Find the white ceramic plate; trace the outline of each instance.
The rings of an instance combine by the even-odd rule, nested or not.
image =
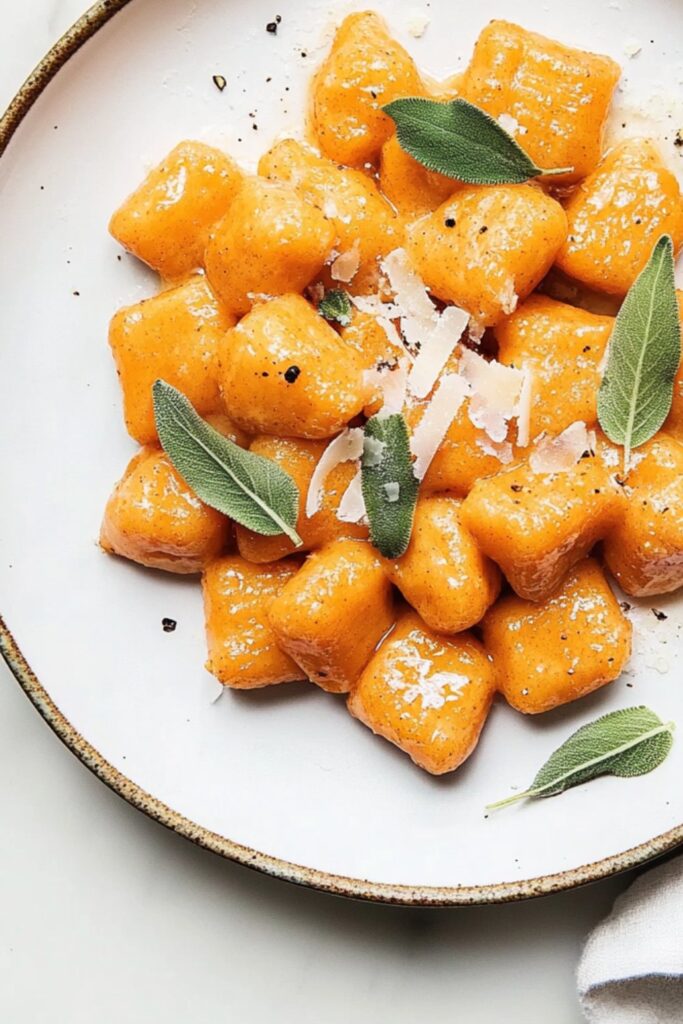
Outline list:
[[[351,5],[292,0],[280,8],[271,0],[112,0],[96,7],[46,62],[3,123],[0,144],[13,136],[0,164],[0,227],[3,267],[0,427],[3,437],[0,571],[5,653],[28,693],[59,734],[105,781],[147,812],[206,846],[281,876],[343,893],[404,902],[456,903],[507,899],[567,887],[640,862],[683,840],[683,742],[655,773],[633,780],[602,779],[557,798],[485,816],[484,804],[527,784],[544,759],[572,730],[604,711],[641,702],[683,724],[683,690],[672,668],[680,654],[681,602],[660,600],[670,619],[657,623],[647,604],[640,611],[632,672],[596,696],[534,721],[496,705],[476,755],[452,778],[432,779],[349,717],[342,701],[304,684],[251,694],[227,693],[213,704],[214,684],[205,672],[201,602],[197,581],[148,572],[101,554],[95,542],[105,499],[133,450],[122,424],[119,389],[106,341],[107,320],[117,307],[154,291],[153,279],[106,235],[108,214],[162,155],[184,136],[219,141],[249,167],[277,133],[301,129],[307,83],[335,24]],[[674,133],[683,123],[674,102],[683,66],[683,8],[677,0],[482,0],[477,5],[435,0],[425,6],[431,23],[419,41],[406,32],[414,5],[375,0],[424,69],[441,78],[461,68],[480,29],[490,17],[508,17],[573,44],[610,53],[625,64],[626,89],[616,121],[632,132],[652,112],[666,152],[675,162]],[[264,30],[277,12],[283,15],[277,37]],[[161,631],[163,616],[178,620],[174,634]],[[632,40],[643,47],[635,59],[624,55]],[[211,81],[216,73],[229,81],[222,94]]]

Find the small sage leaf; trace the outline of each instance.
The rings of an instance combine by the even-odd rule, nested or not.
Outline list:
[[[674,276],[674,248],[671,236],[662,236],[656,244],[648,263],[630,289],[619,311],[610,340],[607,366],[598,395],[598,416],[601,427],[610,440],[624,446],[624,471],[628,472],[632,451],[650,439],[663,424],[670,411],[673,399],[674,381],[681,357],[681,331]]]
[[[672,747],[674,723],[663,723],[655,713],[646,707],[638,706],[611,712],[580,728],[552,754],[536,775],[528,790],[487,806],[494,810],[523,799],[554,796],[574,786],[608,773],[620,777],[631,777],[649,773],[663,762]]]
[[[398,558],[406,551],[411,535],[419,485],[413,470],[408,431],[404,418],[399,412],[388,416],[376,415],[365,424],[364,448],[361,464],[362,491],[370,527],[370,538],[373,545],[387,558]]]
[[[513,138],[496,120],[479,108],[463,99],[456,99],[446,103],[418,97],[395,100],[382,108],[394,120],[398,142],[403,150],[428,169],[469,184],[493,185],[504,184],[519,184],[541,175],[567,174],[573,168],[543,169],[538,167]]]
[[[346,326],[351,322],[352,308],[348,293],[341,289],[333,289],[326,292],[319,304],[318,311],[326,320],[338,322],[341,326]]]
[[[214,429],[199,416],[183,394],[162,380],[157,380],[153,387],[154,412],[160,443],[178,473],[201,500],[256,533],[267,536],[285,534],[299,547],[302,542],[294,528],[298,517],[299,491],[292,478],[272,461],[243,449]]]

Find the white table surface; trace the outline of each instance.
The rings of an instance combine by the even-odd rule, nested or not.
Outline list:
[[[0,1020],[6,1024],[156,1024],[234,1020],[242,1024],[346,1024],[353,1022],[412,1024],[422,1016],[484,1024],[579,1024],[582,1019],[575,995],[574,972],[582,940],[629,880],[629,875],[556,897],[500,907],[442,910],[410,910],[353,903],[286,885],[217,858],[167,831],[124,803],[84,769],[39,718],[3,664],[0,668]],[[5,106],[28,71],[84,8],[84,0],[2,0],[0,7],[0,108]]]

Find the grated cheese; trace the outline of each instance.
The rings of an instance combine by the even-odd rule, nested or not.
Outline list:
[[[520,125],[519,121],[513,116],[507,113],[502,113],[497,119],[500,126],[510,135],[514,137],[518,134],[523,135],[527,133],[527,129]]]
[[[430,23],[431,19],[426,12],[419,8],[412,8],[409,12],[407,24],[407,30],[412,37],[417,38],[421,38],[424,34]]]
[[[425,398],[432,389],[452,353],[458,344],[469,322],[469,314],[456,306],[446,308],[436,321],[424,334],[420,349],[414,361],[408,376],[408,389],[418,398]]]
[[[360,458],[363,450],[363,430],[359,428],[347,429],[340,434],[327,446],[315,468],[310,481],[305,508],[306,516],[310,518],[318,512],[321,506],[325,481],[330,472],[341,463]]]
[[[357,523],[362,521],[366,516],[366,511],[362,491],[362,480],[360,467],[351,481],[341,500],[336,514],[338,519],[343,522],[352,523]]]
[[[476,444],[481,449],[484,454],[497,458],[503,465],[508,465],[513,461],[514,455],[512,444],[509,442],[504,442],[497,444],[491,441],[486,437],[477,439]]]
[[[365,436],[363,444],[363,452],[364,464],[368,467],[372,468],[377,466],[381,463],[386,446],[384,442],[371,436]]]
[[[397,482],[389,482],[383,485],[383,489],[385,493],[386,498],[389,503],[394,503],[398,501],[400,496],[400,484]]]
[[[522,371],[504,365],[495,361],[490,362],[471,350],[463,349],[458,372],[471,387],[472,397],[469,406],[469,416],[472,423],[486,432],[492,441],[501,442],[506,441],[509,420],[517,415],[524,378]]]
[[[358,239],[356,239],[351,249],[337,256],[331,265],[330,270],[330,274],[333,279],[343,283],[347,283],[351,282],[359,270],[360,264],[360,244]]]
[[[566,472],[575,466],[580,460],[583,454],[590,449],[590,441],[586,425],[583,421],[576,421],[564,430],[561,434],[554,438],[543,437],[531,455],[529,461],[530,466],[533,472],[543,474]]]
[[[469,391],[468,383],[458,374],[446,374],[441,379],[439,386],[430,402],[425,409],[421,420],[413,433],[411,441],[411,450],[415,458],[413,469],[418,480],[423,479],[456,414]]]
[[[394,369],[383,367],[365,371],[363,377],[364,382],[373,392],[375,396],[382,399],[382,405],[381,412],[386,415],[402,412],[405,404],[409,361],[403,358]]]

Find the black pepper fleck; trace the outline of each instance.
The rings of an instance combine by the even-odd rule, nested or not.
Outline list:
[[[620,601],[620,607],[623,612],[627,612],[631,610],[632,607],[630,603],[626,601],[622,601],[621,603]]]
[[[278,21],[273,21],[266,24],[266,31],[271,34],[277,34],[278,26]]]
[[[266,378],[269,376],[269,372],[267,371],[263,371],[261,374],[262,377]]]
[[[301,51],[301,56],[302,58],[306,58],[308,55],[306,51]]]
[[[679,148],[683,147],[683,128],[677,131],[676,136],[674,140],[674,145]]]
[[[171,618],[165,617],[162,620],[162,627],[164,632],[169,633],[175,631],[177,624],[176,620]]]
[[[488,230],[488,226],[484,225],[479,229],[479,233],[481,234],[485,234]]]
[[[284,377],[287,383],[294,383],[300,375],[301,371],[298,366],[291,366],[284,372]]]
[[[225,77],[221,75],[215,75],[211,78],[213,82],[218,89],[221,93],[225,88],[227,84],[227,81]]]
[[[583,353],[585,353],[591,350],[591,346],[590,345],[586,345],[583,349]]]
[[[455,218],[451,217],[447,218],[446,218],[445,222],[445,227],[449,228],[453,228],[456,226],[456,222]]]
[[[80,296],[80,292],[76,290],[72,293],[75,297],[79,297]]]
[[[658,621],[664,621],[668,619],[668,615],[664,612],[653,607],[651,610],[653,614]]]
[[[516,493],[520,493],[523,489],[522,485],[516,484],[512,484],[511,486],[511,490]]]

